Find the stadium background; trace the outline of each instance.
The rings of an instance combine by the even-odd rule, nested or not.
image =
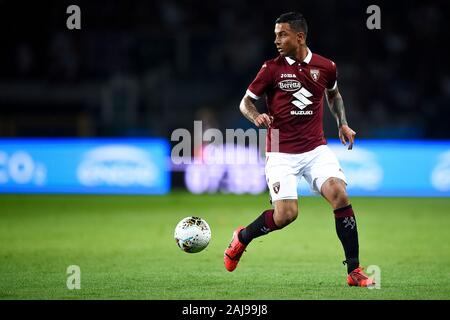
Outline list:
[[[165,183],[151,190],[123,188],[110,189],[102,183],[94,190],[85,187],[44,189],[43,184],[15,182],[10,158],[20,149],[44,159],[49,180],[54,167],[59,178],[66,168],[60,164],[89,150],[91,146],[81,145],[79,154],[73,153],[76,137],[100,147],[110,141],[134,145],[158,138],[170,150],[171,133],[179,127],[193,131],[193,120],[200,120],[211,128],[253,128],[238,110],[239,101],[263,61],[276,55],[273,44],[273,22],[280,13],[295,10],[303,12],[309,24],[308,45],[313,51],[333,59],[338,64],[340,89],[343,95],[350,126],[357,131],[361,143],[395,143],[393,148],[407,145],[416,169],[430,157],[449,150],[450,131],[448,127],[450,96],[449,49],[443,43],[449,28],[450,5],[443,2],[403,1],[390,2],[318,1],[285,1],[281,4],[273,1],[187,1],[86,1],[0,2],[2,46],[0,53],[0,131],[1,142],[0,192],[10,194],[0,196],[2,279],[0,298],[149,298],[153,299],[218,298],[288,298],[378,298],[448,298],[448,229],[450,225],[448,189],[437,198],[414,198],[410,196],[428,196],[427,191],[412,190],[407,198],[394,198],[395,193],[373,198],[355,197],[354,202],[360,209],[365,248],[373,250],[365,264],[378,264],[394,277],[379,294],[342,291],[336,259],[340,259],[340,250],[326,206],[319,198],[302,198],[306,216],[292,228],[263,241],[265,248],[276,250],[277,243],[308,243],[311,236],[329,240],[333,245],[318,248],[287,246],[285,256],[295,249],[298,255],[288,258],[277,276],[265,278],[261,244],[248,259],[249,268],[233,278],[243,277],[250,289],[246,292],[235,292],[220,265],[222,252],[234,226],[248,222],[268,205],[266,192],[238,195],[215,193],[196,195],[187,192],[184,169],[161,163]],[[205,217],[213,227],[213,243],[200,257],[180,256],[171,238],[174,225],[182,217],[195,214]],[[65,286],[65,266],[78,263],[86,273],[83,291],[69,291]],[[192,278],[206,283],[196,293],[176,287],[185,280],[176,275],[191,269],[199,269],[212,275],[208,282],[191,273]],[[66,7],[75,3],[81,7],[81,30],[68,30]],[[381,30],[368,30],[366,7],[375,3],[381,7]],[[158,193],[143,197],[54,195],[58,191],[77,193]],[[332,139],[338,134],[330,112],[324,111],[325,137]],[[291,282],[299,260],[304,271],[296,278],[301,289],[284,291],[283,283]],[[264,295],[259,280],[247,278],[255,271],[274,288]],[[395,285],[396,267],[415,275],[414,280],[404,277]],[[331,282],[334,287],[318,288],[310,272],[320,274],[322,283]],[[432,287],[436,280],[427,277],[434,272],[443,274],[441,289]],[[394,174],[404,163],[398,164],[390,178],[400,182],[404,176]],[[285,259],[273,252],[266,255],[269,260]],[[128,254],[131,267],[118,260]],[[431,145],[438,148],[429,154],[423,149]],[[405,290],[407,285],[417,286],[416,293]],[[116,271],[104,272],[105,265],[113,265]],[[439,260],[432,267],[428,265],[432,258]],[[33,181],[39,181],[41,172],[37,171]],[[391,237],[401,227],[397,240]],[[227,285],[217,290],[220,280]],[[444,160],[444,181],[448,168]],[[45,294],[39,291],[42,286],[48,289]],[[49,195],[24,195],[29,192]],[[58,146],[47,146],[57,140]],[[90,242],[96,244],[87,251]]]

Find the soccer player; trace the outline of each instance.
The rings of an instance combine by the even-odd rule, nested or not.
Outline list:
[[[325,92],[329,107],[337,122],[340,141],[351,150],[353,146],[356,133],[348,126],[342,97],[337,87],[337,68],[334,62],[310,51],[306,43],[308,29],[306,20],[301,13],[290,12],[281,15],[275,22],[275,44],[280,56],[264,63],[240,103],[240,110],[244,116],[258,127],[268,128],[265,171],[273,208],[265,211],[246,227],[239,227],[234,231],[232,240],[224,254],[224,263],[227,270],[231,272],[235,269],[245,249],[253,239],[283,228],[295,220],[298,214],[297,187],[297,179],[303,176],[309,184],[312,190],[322,195],[330,204],[334,212],[336,231],[344,250],[348,272],[347,283],[351,286],[370,286],[375,282],[365,274],[359,264],[359,248],[357,227],[354,213],[346,191],[346,179],[337,158],[327,145],[323,130],[323,97]],[[259,113],[255,105],[255,100],[266,94],[267,113]]]

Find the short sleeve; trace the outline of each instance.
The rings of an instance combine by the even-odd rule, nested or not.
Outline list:
[[[264,63],[261,68],[257,75],[253,81],[249,86],[246,93],[252,98],[258,100],[261,96],[265,95],[264,94],[270,86],[272,81],[272,79],[269,68],[266,63]]]
[[[331,91],[337,88],[337,68],[336,64],[332,61],[330,61],[331,64],[329,74],[329,78],[327,81],[327,90]]]

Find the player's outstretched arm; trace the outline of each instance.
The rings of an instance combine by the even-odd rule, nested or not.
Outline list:
[[[270,127],[273,120],[273,118],[265,113],[260,114],[257,110],[254,102],[255,100],[246,94],[242,99],[239,107],[241,112],[247,119],[253,123],[258,127],[266,128]]]
[[[334,116],[336,118],[339,131],[339,137],[344,146],[349,142],[348,150],[351,150],[353,146],[356,133],[349,127],[346,119],[345,110],[343,99],[337,86],[335,90],[327,91],[327,94],[326,94],[329,107],[331,112]]]

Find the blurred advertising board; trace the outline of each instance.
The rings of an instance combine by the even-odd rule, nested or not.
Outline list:
[[[330,140],[328,144],[338,158],[348,181],[348,193],[352,196],[422,196],[445,197],[450,196],[450,141],[421,141],[399,140],[357,140],[353,150],[349,150],[338,141]],[[267,191],[264,173],[264,158],[262,154],[258,162],[242,163],[206,161],[200,164],[188,164],[183,167],[186,188],[193,193],[208,193],[219,192],[240,194],[244,193],[257,194]],[[260,154],[258,150],[246,147],[225,146],[222,150],[213,154],[227,154],[233,153],[233,157],[237,154],[242,154],[244,158],[250,153],[256,155]],[[302,178],[298,184],[299,195],[312,195],[307,182]]]
[[[170,152],[169,142],[163,139],[20,139],[0,139],[0,193],[69,193],[92,194],[164,194],[170,191],[170,168],[167,163]]]

